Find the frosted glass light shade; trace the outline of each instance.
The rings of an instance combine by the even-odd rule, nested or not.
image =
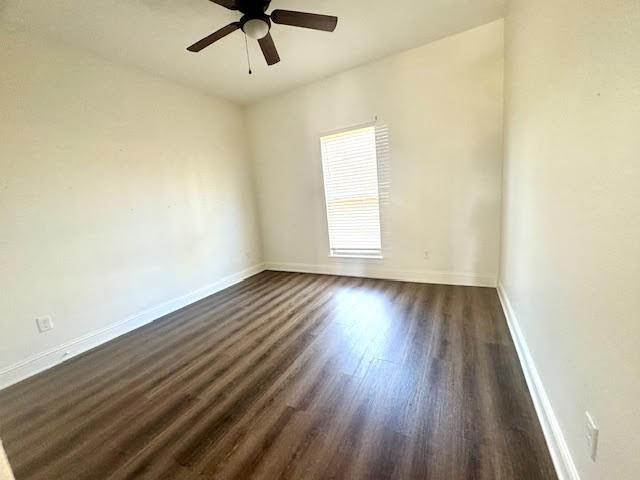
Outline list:
[[[269,27],[268,23],[264,20],[260,19],[252,19],[243,24],[243,30],[246,35],[253,39],[258,40],[264,38],[269,32]]]

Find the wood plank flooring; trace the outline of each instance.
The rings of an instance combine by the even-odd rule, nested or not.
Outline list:
[[[0,392],[0,434],[18,479],[330,479],[531,480],[556,478],[499,303],[495,289],[446,286],[267,271],[12,387]]]

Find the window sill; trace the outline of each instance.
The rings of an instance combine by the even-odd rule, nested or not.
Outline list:
[[[382,260],[385,258],[381,255],[368,255],[348,254],[330,254],[328,258],[345,259],[370,260]]]

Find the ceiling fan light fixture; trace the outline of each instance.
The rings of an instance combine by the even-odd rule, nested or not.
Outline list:
[[[242,29],[247,36],[253,39],[258,40],[262,39],[269,33],[270,27],[267,21],[263,19],[251,19],[246,21],[242,27]]]
[[[281,61],[270,31],[272,24],[278,24],[329,32],[333,32],[337,28],[338,18],[334,16],[297,11],[276,9],[267,14],[272,0],[209,0],[232,11],[239,11],[243,14],[240,19],[206,36],[187,48],[191,52],[199,52],[239,29],[248,37],[257,41],[268,65],[274,65]],[[247,56],[249,51],[247,43]]]

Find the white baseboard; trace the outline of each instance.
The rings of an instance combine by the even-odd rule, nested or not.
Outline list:
[[[525,339],[516,316],[503,285],[499,282],[498,293],[517,352],[537,415],[541,425],[559,480],[581,480],[558,421]]]
[[[0,369],[0,389],[5,388],[29,377],[52,367],[75,356],[138,328],[166,315],[222,290],[264,270],[264,264],[259,264],[228,276],[194,291],[128,317],[116,323],[32,356],[24,360],[4,368]]]
[[[292,263],[267,262],[264,267],[268,270],[335,275],[361,277],[394,280],[410,282],[468,286],[495,287],[497,281],[494,277],[465,273],[459,273],[432,271],[419,271],[391,269],[374,265],[364,265],[360,262],[348,262],[323,265]]]

